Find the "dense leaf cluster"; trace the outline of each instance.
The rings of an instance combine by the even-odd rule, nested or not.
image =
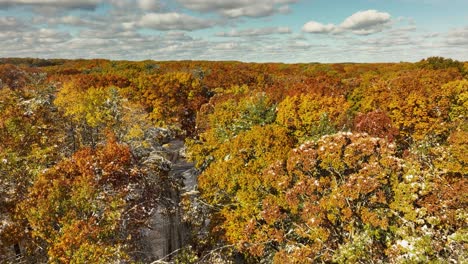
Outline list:
[[[381,64],[251,64],[236,62],[181,61],[177,62],[83,60],[0,59],[0,263],[20,261],[62,263],[119,263],[147,261],[148,257],[140,253],[139,236],[157,206],[185,211],[184,220],[192,226],[191,245],[169,256],[177,263],[323,263],[388,263],[467,262],[467,211],[468,95],[467,64],[449,59],[434,57],[415,63]],[[173,196],[181,190],[180,181],[169,176],[170,164],[161,153],[162,145],[174,137],[185,139],[189,158],[195,163],[200,173],[195,191],[183,195],[181,202]]]

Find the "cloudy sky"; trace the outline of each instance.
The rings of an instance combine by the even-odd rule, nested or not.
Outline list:
[[[263,62],[382,62],[416,61],[429,56],[441,56],[468,61],[468,0],[0,0],[0,57],[83,58],[100,58],[134,60],[152,59],[157,60],[233,60]]]

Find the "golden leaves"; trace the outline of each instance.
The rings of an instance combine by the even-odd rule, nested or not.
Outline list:
[[[326,134],[339,127],[344,122],[349,105],[344,98],[340,97],[319,96],[312,94],[300,95],[286,98],[278,105],[277,122],[281,125],[288,128],[299,138],[315,138]],[[326,124],[328,122],[331,124]]]
[[[107,144],[96,149],[85,148],[74,154],[72,158],[63,160],[54,167],[41,174],[31,189],[27,200],[20,205],[23,214],[27,219],[33,231],[33,236],[44,240],[48,247],[48,257],[51,262],[85,262],[102,263],[121,258],[124,254],[120,253],[119,245],[122,241],[118,239],[117,232],[121,231],[122,214],[127,202],[124,197],[129,191],[128,184],[133,181],[131,173],[134,167],[129,148],[117,142],[115,137],[109,137]],[[95,252],[103,253],[96,256]],[[122,256],[117,258],[117,253]]]

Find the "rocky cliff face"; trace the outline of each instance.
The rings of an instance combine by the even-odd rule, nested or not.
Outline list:
[[[171,259],[174,252],[186,245],[190,235],[190,231],[188,227],[182,220],[182,212],[178,205],[181,199],[181,194],[190,191],[195,187],[197,174],[194,164],[187,161],[185,157],[185,146],[182,140],[175,139],[164,145],[161,154],[171,164],[169,176],[179,181],[182,188],[172,193],[171,202],[175,205],[171,210],[161,206],[154,214],[149,223],[150,228],[142,230],[142,243],[146,258],[151,261],[160,260],[167,261]]]

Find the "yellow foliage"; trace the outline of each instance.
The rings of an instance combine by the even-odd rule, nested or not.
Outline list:
[[[54,101],[55,105],[64,111],[65,116],[69,116],[76,122],[84,122],[94,128],[103,125],[109,125],[114,121],[115,109],[112,109],[113,97],[113,93],[116,93],[116,87],[101,88],[101,87],[96,88],[92,87],[84,91],[80,91],[72,82],[64,85],[60,91],[58,92],[56,100]]]
[[[312,138],[326,134],[331,131],[320,131],[320,122],[325,121],[329,122],[333,128],[339,130],[344,122],[349,108],[349,104],[343,97],[335,97],[312,95],[307,94],[292,97],[288,97],[281,102],[278,106],[277,118],[276,122],[292,130],[297,137],[302,138]],[[325,126],[323,129],[327,129]]]

